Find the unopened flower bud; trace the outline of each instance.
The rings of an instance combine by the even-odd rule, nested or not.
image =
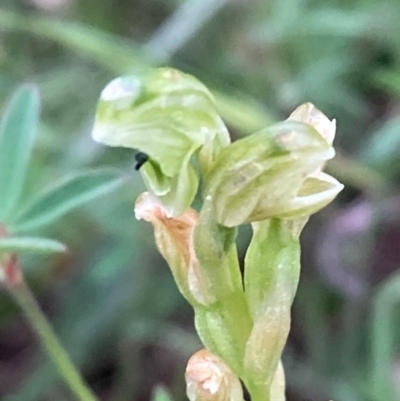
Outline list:
[[[220,358],[212,354],[208,350],[203,349],[192,356],[188,363],[185,375],[187,386],[187,395],[190,401],[243,401],[243,394],[241,384],[237,376],[231,370],[225,362]]]
[[[192,305],[200,304],[205,305],[212,304],[215,300],[209,288],[210,286],[201,270],[196,256],[194,251],[193,240],[193,232],[198,219],[198,215],[196,211],[192,209],[188,209],[182,214],[176,218],[168,217],[166,210],[159,200],[150,193],[144,192],[137,200],[135,207],[135,212],[137,219],[143,219],[149,222],[153,225],[157,247],[170,266],[175,280],[181,292]]]
[[[203,172],[207,171],[218,152],[230,143],[228,132],[217,113],[213,97],[205,86],[192,76],[167,68],[148,70],[141,75],[120,77],[108,84],[101,94],[92,135],[95,140],[110,146],[126,147],[136,149],[148,156],[140,169],[148,189],[161,200],[168,216],[176,216],[182,213],[190,206],[197,191],[198,177],[191,163],[191,157],[196,156]]]

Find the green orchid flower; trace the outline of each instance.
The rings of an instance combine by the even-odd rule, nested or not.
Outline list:
[[[196,160],[202,173],[206,173],[221,150],[230,144],[228,131],[216,111],[213,97],[206,87],[192,76],[167,68],[146,71],[137,75],[117,78],[107,85],[101,94],[92,135],[95,140],[109,146],[116,146],[132,148],[140,151],[137,165],[150,192],[160,199],[167,211],[168,216],[179,216],[191,205],[198,188],[198,176],[192,161]]]
[[[234,227],[245,223],[259,221],[275,217],[292,219],[311,215],[331,202],[344,186],[332,177],[321,172],[323,165],[336,154],[331,144],[332,136],[331,122],[327,119],[325,126],[319,121],[317,126],[312,120],[302,121],[304,115],[308,115],[303,109],[311,106],[307,104],[302,106],[286,121],[276,124],[235,142],[221,152],[205,179],[203,192],[206,199],[214,204],[217,223],[229,227]],[[323,113],[314,111],[318,116]],[[330,129],[324,131],[328,124]]]

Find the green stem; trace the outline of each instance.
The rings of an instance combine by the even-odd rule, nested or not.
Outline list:
[[[270,401],[270,394],[269,389],[267,389],[265,385],[261,385],[263,386],[256,386],[248,387],[249,392],[251,397],[251,401]]]
[[[7,288],[12,296],[21,308],[36,334],[42,345],[56,366],[59,372],[71,390],[79,401],[99,401],[84,381],[56,336],[52,328],[40,308],[35,298],[26,283],[22,280],[15,285],[9,285]]]

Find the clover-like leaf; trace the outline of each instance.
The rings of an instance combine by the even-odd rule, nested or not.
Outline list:
[[[110,169],[106,169],[91,170],[69,177],[58,182],[38,195],[30,204],[17,215],[11,226],[13,232],[18,232],[32,230],[48,224],[74,209],[118,187],[122,182],[122,178],[118,170]]]
[[[36,135],[39,109],[39,95],[36,87],[29,85],[23,85],[13,96],[6,110],[1,123],[0,132],[0,218],[4,222],[11,216],[18,205],[22,191],[26,173]]]
[[[147,71],[136,76],[127,76],[118,78],[108,84],[101,94],[92,135],[95,140],[110,146],[118,146],[136,149],[147,154],[149,159],[138,165],[142,173],[148,189],[161,200],[170,216],[177,216],[189,207],[197,191],[198,183],[197,175],[191,164],[192,157],[196,157],[203,173],[208,171],[213,161],[220,151],[230,143],[228,132],[216,110],[213,97],[204,85],[191,76],[172,69],[161,68]]]
[[[58,241],[50,239],[45,238],[33,237],[9,237],[5,238],[0,238],[0,253],[7,252],[12,253],[29,252],[42,253],[46,254],[53,253],[66,252],[67,248],[66,246]]]

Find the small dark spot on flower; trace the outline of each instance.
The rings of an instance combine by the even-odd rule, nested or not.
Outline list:
[[[137,162],[135,166],[135,170],[138,171],[149,158],[149,157],[146,153],[142,152],[137,152],[139,153],[136,153],[134,157],[135,157],[136,162]]]

